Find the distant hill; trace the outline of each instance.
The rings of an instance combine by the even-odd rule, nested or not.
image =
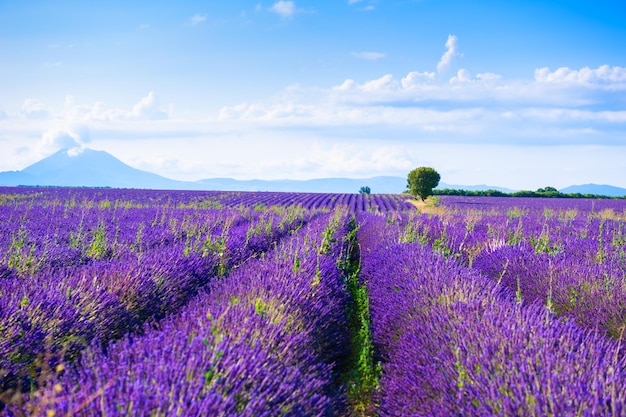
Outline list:
[[[62,150],[20,171],[0,172],[0,185],[6,185],[51,186],[137,188],[151,188],[158,189],[181,188],[184,183],[168,179],[155,174],[133,168],[125,164],[106,152],[86,149],[77,155],[72,155],[66,150]]]
[[[461,190],[474,191],[480,191],[495,190],[500,191],[504,193],[512,193],[516,191],[508,188],[486,185],[456,185],[441,183],[435,188],[440,190],[447,189]]]
[[[588,184],[582,185],[575,185],[564,188],[559,190],[561,192],[567,194],[571,193],[576,194],[574,193],[597,195],[601,195],[615,197],[622,197],[626,196],[626,188],[622,188],[608,185]]]
[[[380,176],[363,179],[332,178],[305,180],[236,180],[228,178],[218,178],[201,180],[195,183],[202,189],[242,191],[271,191],[294,192],[317,192],[340,193],[357,193],[361,187],[368,186],[373,193],[402,193],[406,187],[406,178],[387,176]]]

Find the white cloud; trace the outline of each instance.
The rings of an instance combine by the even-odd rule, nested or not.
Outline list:
[[[169,111],[163,110],[159,102],[158,97],[155,92],[149,92],[147,96],[143,97],[131,110],[126,110],[118,108],[108,108],[104,102],[97,102],[92,105],[75,105],[73,96],[67,96],[65,102],[65,118],[74,121],[107,121],[130,120],[163,120],[169,118]]]
[[[538,120],[553,122],[565,121],[572,122],[599,122],[613,124],[618,124],[622,123],[626,124],[626,111],[594,111],[563,108],[526,108],[518,111],[518,117],[521,117],[537,121]]]
[[[332,87],[332,90],[337,91],[347,91],[352,90],[357,88],[357,84],[354,80],[350,79],[346,79],[341,85]]]
[[[49,113],[48,108],[38,99],[34,99],[30,98],[26,99],[22,106],[21,110],[23,115],[28,119],[44,119],[48,117]]]
[[[456,76],[455,76],[450,79],[450,83],[458,83],[471,82],[472,78],[470,72],[466,69],[459,69]]]
[[[363,91],[372,92],[383,90],[393,90],[397,89],[398,85],[397,81],[395,81],[393,75],[387,74],[382,77],[367,82],[358,87]]]
[[[406,89],[410,89],[424,84],[425,83],[429,83],[435,80],[436,76],[435,72],[426,72],[412,71],[405,76],[401,81],[402,88]]]
[[[386,54],[377,52],[352,52],[351,55],[357,58],[368,60],[377,60],[382,59],[386,57]]]
[[[451,65],[454,57],[459,56],[458,49],[458,41],[456,35],[449,35],[445,45],[446,47],[446,52],[442,56],[440,60],[437,65],[437,72],[441,73],[445,72]]]
[[[477,74],[475,78],[471,74],[469,70],[463,68],[458,70],[456,75],[450,78],[449,82],[452,84],[459,83],[490,83],[492,84],[498,82],[502,78],[500,75],[492,73],[483,73]]]
[[[168,113],[162,110],[161,110],[159,102],[157,95],[153,92],[149,92],[147,96],[143,98],[134,106],[130,115],[134,118],[145,120],[162,120],[168,118]]]
[[[538,82],[550,83],[577,84],[595,86],[607,86],[613,89],[626,89],[626,67],[603,65],[595,69],[587,67],[578,70],[574,70],[567,67],[562,67],[552,72],[546,67],[537,69],[534,75],[534,79]]]
[[[360,91],[360,92],[373,93],[396,91],[399,89],[400,85],[391,74],[387,74],[379,78],[367,81],[362,84],[359,84],[355,81],[351,79],[346,79],[341,85],[332,87],[331,91],[341,92]],[[351,99],[355,98],[353,95]]]
[[[619,94],[622,83],[621,68],[601,67],[595,70],[575,70],[559,71],[555,74],[539,71],[537,78],[507,80],[495,73],[486,72],[475,75],[463,67],[447,80],[435,72],[413,70],[398,80],[391,74],[361,82],[349,78],[340,84],[327,89],[292,88],[269,100],[222,108],[221,120],[236,120],[262,124],[264,129],[289,129],[296,131],[307,129],[340,135],[347,134],[370,138],[392,137],[399,141],[416,140],[423,142],[468,143],[555,144],[560,145],[569,143],[615,145],[626,144],[626,137],[621,131],[626,123],[626,113],[619,108],[611,109],[612,103],[623,101]],[[585,84],[568,82],[546,81],[546,79],[585,79]],[[455,49],[454,42],[449,42],[448,52]],[[602,81],[589,85],[589,81],[597,79]]]
[[[207,17],[206,15],[196,14],[190,18],[189,21],[191,25],[195,26],[200,24],[206,21]]]
[[[78,124],[70,124],[60,127],[54,127],[47,130],[42,134],[39,146],[40,149],[45,152],[55,151],[63,149],[73,150],[74,154],[76,154],[82,150],[91,140],[89,128],[87,126]]]
[[[285,18],[291,17],[295,14],[296,10],[295,1],[288,1],[280,0],[275,3],[270,9],[272,12],[276,13]]]

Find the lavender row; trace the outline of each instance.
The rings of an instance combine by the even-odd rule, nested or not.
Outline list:
[[[626,395],[621,388],[626,382],[626,360],[620,349],[620,342],[608,339],[597,333],[583,330],[572,322],[560,321],[541,305],[517,303],[513,293],[426,246],[415,243],[397,243],[402,229],[391,227],[383,218],[372,215],[363,217],[358,237],[362,250],[362,278],[369,290],[373,339],[384,370],[380,382],[379,415],[447,416],[454,415],[583,415],[623,415],[626,411]]]
[[[273,206],[299,206],[309,209],[323,209],[332,210],[339,206],[345,207],[354,212],[368,211],[385,212],[396,210],[410,210],[414,208],[407,200],[409,196],[401,194],[372,194],[324,193],[266,192],[206,191],[178,191],[115,189],[65,189],[0,187],[0,206],[20,204],[67,207],[110,208],[205,208],[246,207],[261,210]]]
[[[511,210],[522,210],[543,212],[549,210],[557,212],[565,209],[570,210],[575,210],[581,213],[588,214],[607,214],[611,212],[623,214],[626,210],[626,199],[620,199],[560,198],[539,198],[517,197],[494,197],[448,196],[440,196],[439,201],[443,206],[457,210],[472,210],[489,211],[494,210],[499,212]]]
[[[626,325],[626,222],[617,215],[616,208],[607,207],[600,212],[584,212],[565,204],[573,200],[560,200],[561,206],[555,205],[553,200],[546,199],[547,206],[536,205],[533,209],[505,206],[487,211],[470,210],[441,213],[437,215],[409,214],[395,220],[403,225],[402,240],[410,242],[415,241],[429,245],[446,256],[455,258],[486,276],[505,285],[517,294],[518,299],[529,303],[540,301],[559,316],[573,319],[585,328],[597,329],[617,339]],[[501,203],[510,199],[500,198]]]
[[[130,211],[138,218],[131,218],[124,225],[124,231],[116,234],[131,234],[135,240],[123,256],[109,256],[78,263],[66,262],[40,269],[33,273],[16,274],[12,271],[0,280],[0,326],[3,330],[0,335],[0,387],[2,391],[14,389],[18,385],[29,384],[42,368],[42,355],[47,360],[72,359],[94,340],[104,344],[138,328],[147,320],[157,320],[186,304],[199,288],[249,259],[260,255],[289,233],[303,225],[313,214],[301,211],[278,214],[273,212],[259,213],[248,219],[233,211],[204,211],[178,213],[178,210],[163,211],[160,225],[146,226],[140,221],[148,209]],[[64,227],[60,227],[44,237],[54,236],[57,252],[69,249],[56,240]],[[35,231],[36,225],[30,225],[22,230]],[[126,241],[120,238],[118,248],[124,246]],[[72,230],[76,228],[74,224],[66,226]],[[53,252],[48,246],[45,255]]]
[[[315,219],[264,257],[247,263],[222,280],[214,282],[180,313],[169,317],[156,327],[147,327],[141,336],[128,337],[110,345],[106,351],[91,348],[77,367],[71,368],[21,408],[14,407],[12,413],[26,412],[31,415],[162,415],[262,416],[279,415],[337,415],[346,411],[344,392],[337,384],[339,368],[349,351],[346,333],[345,311],[348,302],[343,271],[338,267],[346,255],[348,224],[345,213],[337,212]]]

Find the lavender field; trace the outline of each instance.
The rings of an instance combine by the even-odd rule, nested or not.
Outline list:
[[[626,357],[623,346],[626,323],[626,200],[544,199],[489,197],[441,197],[416,208],[405,195],[124,190],[120,189],[0,188],[0,416],[626,416]]]

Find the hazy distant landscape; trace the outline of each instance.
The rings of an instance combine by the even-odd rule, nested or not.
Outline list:
[[[177,181],[130,167],[106,152],[86,149],[74,156],[67,150],[62,150],[20,171],[0,172],[0,185],[9,186],[20,186],[104,187],[185,190],[265,191],[336,193],[357,193],[361,187],[368,186],[374,194],[401,193],[405,191],[407,183],[406,177],[384,176],[358,179],[342,178],[326,178],[307,180],[237,180],[229,178],[214,178],[195,181]],[[626,196],[626,189],[607,185],[587,184],[585,185],[574,185],[558,190],[564,193],[574,193],[613,196]],[[449,184],[444,181],[439,184],[438,189],[489,190],[496,190],[508,193],[518,191],[492,185],[461,185]]]

